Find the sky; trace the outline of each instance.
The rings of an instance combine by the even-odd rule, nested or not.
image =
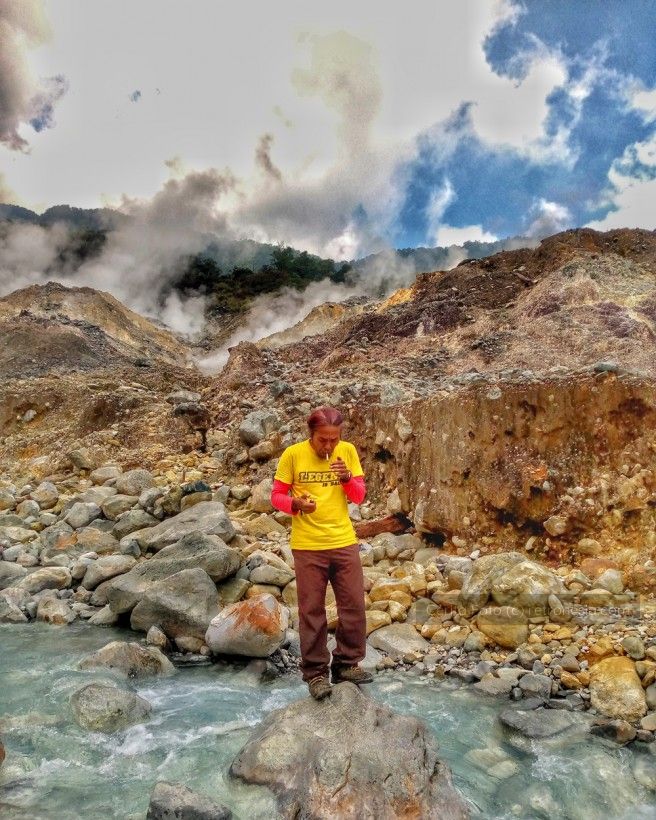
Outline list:
[[[6,0],[0,4],[0,200],[40,211],[57,204],[117,208],[181,232],[188,229],[290,245],[334,258],[350,259],[386,248],[459,245],[468,240],[491,241],[519,235],[541,237],[572,226],[656,228],[656,2],[643,0],[408,0],[404,4],[365,0],[323,4],[289,0],[266,3],[246,0]]]

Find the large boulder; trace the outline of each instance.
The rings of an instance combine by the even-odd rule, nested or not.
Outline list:
[[[598,712],[608,717],[625,719],[630,722],[635,721],[644,716],[647,711],[646,695],[636,670],[635,664],[630,658],[616,656],[603,659],[592,666],[590,676],[590,685],[591,705]]]
[[[272,594],[264,593],[228,606],[212,619],[205,636],[205,642],[214,654],[225,654],[242,655],[250,657],[267,657],[280,647],[284,640],[288,622],[288,610],[278,602]]]
[[[0,561],[0,590],[4,589],[15,583],[27,575],[27,569],[19,565],[12,562]]]
[[[352,683],[342,683],[334,687],[330,700],[318,702],[305,697],[268,715],[236,757],[230,768],[230,774],[247,782],[266,785],[276,794],[283,818],[405,818],[418,817],[434,820],[454,820],[470,816],[467,805],[453,787],[449,769],[438,757],[437,744],[421,722],[412,717],[401,716],[366,696]]]
[[[134,469],[116,476],[115,485],[116,489],[119,494],[138,497],[142,491],[154,486],[155,481],[151,473],[144,469]]]
[[[522,610],[508,606],[490,606],[482,609],[476,617],[476,625],[479,630],[501,647],[510,648],[516,648],[528,639],[528,619]]]
[[[31,492],[31,498],[38,503],[41,509],[44,510],[54,507],[57,502],[59,497],[59,493],[55,485],[50,482],[45,481],[38,485],[36,489]]]
[[[529,560],[524,560],[513,565],[494,579],[492,583],[490,592],[493,599],[497,604],[513,606],[521,608],[529,614],[541,615],[546,612],[549,595],[561,596],[566,593],[562,579],[548,568]]]
[[[148,560],[139,564],[127,573],[111,580],[106,589],[107,601],[115,613],[128,612],[133,609],[151,584],[187,569],[199,568],[205,571],[215,583],[221,581],[237,572],[240,564],[240,555],[238,551],[229,547],[217,536],[193,532],[180,539],[177,543],[164,548]]]
[[[56,625],[63,625],[72,623],[77,617],[75,613],[71,609],[68,603],[64,600],[49,596],[40,598],[38,605],[36,615],[37,620]]]
[[[198,567],[181,571],[150,585],[139,602],[131,612],[131,629],[146,632],[153,625],[159,625],[169,638],[192,636],[204,639],[210,622],[219,610],[219,599],[215,584],[206,572]]]
[[[24,614],[19,607],[5,597],[0,595],[0,623],[22,623],[27,622],[28,618]]]
[[[147,813],[146,820],[230,820],[232,814],[229,809],[203,795],[194,792],[182,784],[162,781],[156,783],[152,793]]]
[[[238,434],[241,440],[247,445],[251,446],[256,444],[279,428],[280,421],[276,411],[265,409],[263,410],[256,410],[248,414],[241,423],[238,429]]]
[[[458,602],[461,615],[471,615],[483,608],[489,600],[492,590],[495,581],[515,565],[524,561],[526,557],[517,552],[509,552],[483,556],[477,559],[471,571],[464,580],[460,593]]]
[[[375,648],[384,652],[393,659],[402,659],[405,654],[417,652],[426,653],[430,648],[430,643],[418,633],[412,624],[402,623],[392,623],[375,630],[368,638],[370,644]]]
[[[105,555],[90,563],[86,571],[82,580],[82,586],[86,589],[91,590],[96,588],[100,583],[121,574],[126,573],[135,566],[136,561],[132,556],[124,555]]]
[[[175,543],[185,536],[193,532],[199,532],[209,535],[215,535],[227,542],[233,538],[236,531],[230,520],[222,503],[215,501],[204,501],[187,508],[177,515],[163,521],[155,526],[136,531],[125,537],[136,541],[143,551],[149,550],[158,551],[165,547]]]
[[[141,678],[156,675],[168,675],[175,671],[173,665],[162,652],[154,647],[143,647],[135,642],[113,641],[80,661],[79,668],[85,670],[100,668],[106,668],[130,678]]]
[[[66,567],[53,566],[38,569],[16,583],[17,587],[26,591],[32,595],[46,589],[63,589],[69,587],[72,581],[72,577],[70,572]]]
[[[115,686],[101,683],[90,683],[77,690],[72,696],[70,701],[75,721],[83,728],[104,733],[113,733],[134,724],[143,722],[149,716],[152,707],[149,702],[134,693]]]

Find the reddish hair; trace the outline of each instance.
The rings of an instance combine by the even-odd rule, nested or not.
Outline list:
[[[327,406],[323,406],[314,410],[308,417],[307,422],[309,428],[311,432],[322,426],[340,426],[344,423],[342,413],[336,408]]]

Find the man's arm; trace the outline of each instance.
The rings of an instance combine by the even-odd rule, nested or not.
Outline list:
[[[366,495],[366,487],[364,477],[363,475],[353,477],[352,474],[349,480],[341,483],[343,489],[350,503],[361,504]]]
[[[286,513],[292,515],[297,515],[298,511],[293,509],[293,498],[288,494],[293,484],[284,482],[278,479],[274,479],[270,500],[273,507]]]

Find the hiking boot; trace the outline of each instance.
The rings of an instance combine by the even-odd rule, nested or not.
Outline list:
[[[356,665],[354,666],[333,668],[331,677],[334,684],[346,681],[356,684],[373,683],[373,675]]]
[[[320,700],[332,694],[332,688],[327,675],[320,675],[311,679],[308,683],[309,692],[314,699]]]

